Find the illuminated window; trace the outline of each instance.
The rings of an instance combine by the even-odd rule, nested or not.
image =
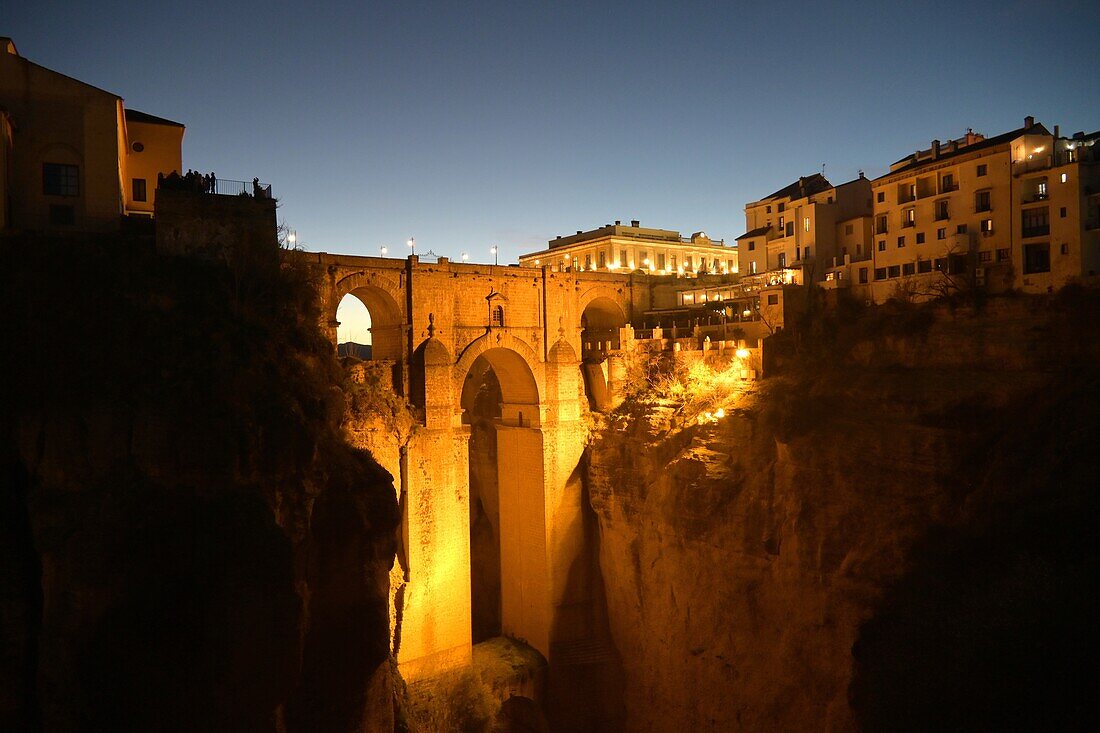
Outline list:
[[[147,200],[146,181],[145,179],[134,178],[132,181],[132,199],[136,202],[144,202]]]
[[[778,253],[778,259],[777,266],[780,268],[785,268],[787,263],[786,260],[786,253]]]
[[[1047,198],[1047,185],[1046,181],[1041,181],[1037,183],[1036,196],[1039,199],[1043,199]]]
[[[572,257],[572,268],[575,270],[579,269],[579,262],[578,258],[574,257],[573,259]]]
[[[908,227],[913,227],[915,224],[915,208],[910,208],[903,211],[903,226]]]
[[[1062,183],[1066,183],[1068,180],[1068,174],[1066,173],[1062,173],[1060,177],[1061,184]]]
[[[803,223],[805,232],[809,232],[810,230],[810,218],[808,217],[804,217]]]
[[[79,195],[79,168],[75,165],[44,163],[43,168],[43,194],[48,195],[74,197]]]
[[[781,216],[780,215],[778,223],[778,227],[781,233],[784,231],[785,227],[785,217]]]
[[[980,222],[980,230],[983,235],[988,235],[992,234],[993,230],[993,219],[985,219]]]
[[[752,261],[751,263],[750,261],[750,273],[752,274],[756,274],[757,272],[757,263],[756,261]]]

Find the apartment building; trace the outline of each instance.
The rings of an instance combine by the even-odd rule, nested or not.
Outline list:
[[[20,56],[12,39],[0,36],[0,199],[3,211],[0,223],[5,230],[108,231],[118,229],[125,215],[152,217],[158,175],[181,170],[184,125],[125,108],[121,97],[36,64]]]
[[[853,263],[870,259],[871,184],[862,174],[856,179],[835,187],[820,173],[804,177],[760,200],[745,205],[746,233],[737,238],[741,276],[770,273],[777,282],[792,284],[844,277]]]
[[[687,276],[707,273],[732,275],[738,273],[738,255],[736,246],[727,246],[723,240],[712,240],[703,232],[697,232],[686,238],[676,231],[641,227],[639,220],[633,220],[628,227],[619,221],[590,231],[577,231],[575,235],[555,237],[546,249],[520,256],[519,265],[529,267],[545,267],[582,272],[630,272],[640,270],[651,274]]]
[[[1063,138],[1027,116],[1022,127],[990,138],[971,131],[945,144],[933,139],[930,149],[918,151],[894,163],[889,172],[871,183],[874,196],[874,273],[870,292],[877,303],[899,294],[909,297],[934,297],[958,287],[979,286],[995,291],[1017,288],[1042,293],[1097,271],[1097,170],[1093,145],[1097,135]]]

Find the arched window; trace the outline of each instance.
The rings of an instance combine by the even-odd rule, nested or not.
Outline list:
[[[504,311],[502,305],[496,305],[492,308],[491,315],[491,325],[494,327],[502,327],[505,325],[504,318]]]

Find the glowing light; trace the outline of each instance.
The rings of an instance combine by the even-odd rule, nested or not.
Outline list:
[[[538,266],[540,265],[540,260],[538,259],[537,258],[534,262],[535,265]]]
[[[724,408],[719,407],[714,413],[714,417],[719,419],[724,418],[726,414]]]
[[[385,257],[388,252],[388,247],[384,245],[380,247],[380,252],[382,257]]]
[[[287,239],[288,243],[293,244],[297,241],[296,232],[291,232],[287,234]]]
[[[751,311],[747,309],[746,309],[742,312],[742,316],[747,317],[751,315]]]
[[[656,270],[655,265],[649,263],[649,269],[651,272]]]

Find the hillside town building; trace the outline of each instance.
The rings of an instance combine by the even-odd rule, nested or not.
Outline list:
[[[12,39],[0,36],[0,203],[0,229],[51,231],[109,231],[118,229],[123,217],[153,217],[158,176],[181,170],[184,124],[125,108],[122,97],[36,64],[20,56]]]
[[[656,275],[670,275],[689,276],[708,273],[736,275],[739,267],[736,246],[727,246],[723,240],[712,240],[702,231],[683,238],[677,231],[641,227],[640,222],[634,219],[627,227],[619,221],[590,231],[577,231],[576,235],[560,236],[550,241],[547,249],[520,256],[519,265],[530,267],[550,266],[558,270],[585,272],[624,272],[641,271]]]

